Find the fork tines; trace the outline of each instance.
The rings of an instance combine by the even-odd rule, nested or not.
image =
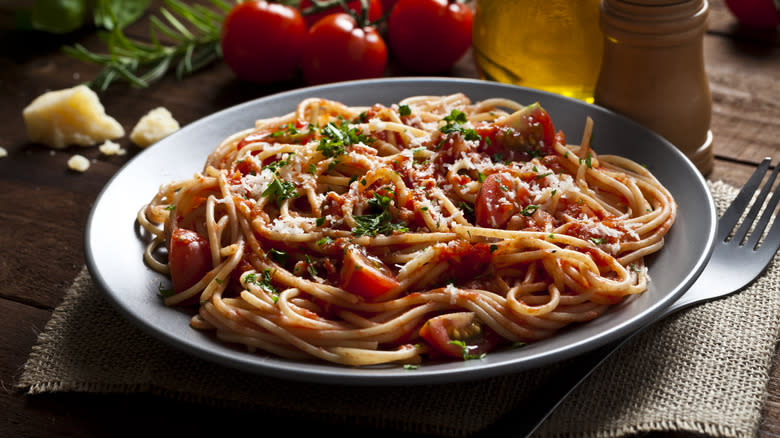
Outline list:
[[[780,166],[780,162],[772,168],[770,166],[771,160],[768,156],[760,164],[757,169],[740,191],[734,201],[723,215],[719,225],[725,225],[718,230],[718,238],[724,242],[729,241],[737,244],[757,248],[767,226],[772,222],[772,226],[767,236],[774,236],[780,243],[780,221],[773,221],[773,217],[780,198],[780,187],[772,191]],[[759,186],[765,179],[765,175],[770,168],[772,171],[758,194],[756,192]],[[752,201],[752,204],[747,214],[742,219],[742,215]],[[741,218],[741,225],[732,235],[732,231],[740,222]],[[772,196],[766,204],[766,197],[773,192]],[[760,213],[759,221],[755,222]]]

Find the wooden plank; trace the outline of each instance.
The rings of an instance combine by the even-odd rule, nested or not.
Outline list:
[[[0,260],[0,284],[4,285],[0,292],[0,296],[36,307],[52,309],[61,301],[62,294],[84,264],[84,254],[82,245],[83,229],[93,196],[61,188],[57,189],[40,184],[25,185],[7,180],[1,183],[4,190],[0,190],[0,205],[18,205],[18,209],[3,208],[0,212],[0,222],[4,231],[0,236],[0,246],[7,252]]]
[[[749,49],[738,43],[722,37],[709,35],[705,39],[704,45],[706,65],[713,102],[712,121],[714,140],[713,147],[717,156],[734,160],[756,163],[766,156],[780,157],[780,69],[777,64],[780,57],[780,47],[767,47],[762,50]]]

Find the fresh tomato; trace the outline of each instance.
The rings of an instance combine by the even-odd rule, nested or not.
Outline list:
[[[317,84],[359,79],[379,77],[383,75],[387,62],[387,49],[384,41],[374,27],[368,26],[360,27],[354,18],[344,12],[326,16],[309,29],[303,54],[302,69],[306,81],[310,84]]]
[[[728,8],[738,21],[746,26],[758,29],[771,29],[777,27],[780,23],[780,3],[772,0],[726,0],[725,2]]]
[[[399,283],[390,269],[380,260],[365,253],[360,247],[349,246],[345,249],[343,263],[340,274],[341,284],[342,288],[353,294],[361,296],[367,299],[375,299],[382,296],[392,289],[396,287]]]
[[[169,259],[168,263],[174,292],[179,293],[193,286],[212,269],[212,261],[208,241],[196,232],[182,228],[177,228],[172,232],[169,244]]]
[[[554,151],[553,146],[556,142],[566,140],[562,133],[556,133],[553,123],[549,115],[537,102],[517,111],[499,123],[478,126],[476,130],[483,139],[481,146],[481,151],[492,156],[500,153],[503,160],[516,161],[527,161],[534,157],[550,155]]]
[[[334,13],[345,12],[344,7],[340,5],[335,5],[321,11],[312,13],[306,13],[308,9],[312,8],[315,3],[311,0],[301,0],[299,7],[307,26],[310,27],[318,21],[326,16]],[[382,17],[383,13],[382,3],[378,0],[370,0],[367,13],[367,20],[372,23],[377,21]],[[354,0],[346,3],[347,8],[359,16],[363,13],[361,0]]]
[[[221,47],[224,61],[238,77],[251,82],[266,83],[289,79],[297,70],[306,36],[306,26],[302,16],[297,9],[281,4],[262,1],[247,1],[238,4],[231,9],[223,22],[221,38]]]
[[[520,206],[528,203],[530,198],[528,191],[521,187],[515,188],[509,176],[501,173],[496,173],[487,176],[483,182],[477,196],[474,209],[476,224],[481,227],[496,228],[503,228],[512,216],[519,210]]]
[[[500,342],[500,337],[486,325],[479,322],[473,312],[458,312],[439,315],[426,321],[419,331],[420,336],[432,347],[441,353],[451,357],[465,358],[476,357],[493,349]]]
[[[469,6],[461,2],[446,0],[398,0],[388,18],[387,29],[388,43],[392,54],[402,67],[412,72],[432,74],[444,72],[453,66],[465,53],[471,45],[472,37],[473,12]]]
[[[382,8],[384,14],[387,14],[389,12],[391,12],[398,0],[380,0],[380,1]]]

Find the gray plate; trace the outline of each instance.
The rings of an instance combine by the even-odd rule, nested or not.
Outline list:
[[[624,117],[599,107],[556,95],[492,82],[438,78],[399,78],[349,82],[300,89],[255,100],[219,112],[191,124],[140,153],[124,166],[104,188],[95,203],[86,227],[85,242],[87,265],[96,282],[122,315],[144,331],[165,342],[198,357],[242,370],[302,381],[365,385],[405,385],[462,381],[521,371],[562,360],[600,346],[629,332],[655,317],[682,294],[698,276],[711,253],[716,223],[714,204],[704,179],[688,159],[661,137]],[[557,129],[562,129],[571,143],[579,142],[587,115],[594,119],[594,148],[599,153],[621,154],[645,165],[673,192],[680,209],[678,219],[668,235],[665,248],[650,260],[651,283],[647,292],[616,306],[597,320],[565,330],[551,339],[518,349],[489,353],[485,359],[426,365],[412,371],[396,365],[359,369],[329,364],[291,361],[259,353],[249,353],[217,341],[209,334],[189,328],[189,316],[178,309],[165,307],[158,296],[158,286],[170,284],[166,278],[149,269],[142,260],[143,245],[135,219],[137,210],[152,198],[162,183],[191,176],[202,168],[206,157],[220,141],[230,134],[253,126],[256,119],[288,113],[305,97],[331,98],[351,105],[391,104],[412,95],[443,95],[462,91],[473,101],[494,97],[505,97],[528,104],[538,101],[550,114]]]

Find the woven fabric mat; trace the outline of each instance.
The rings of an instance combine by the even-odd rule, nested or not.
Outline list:
[[[393,430],[455,437],[478,432],[511,410],[521,398],[554,372],[554,367],[471,382],[403,388],[381,387],[344,387],[335,385],[300,383],[236,371],[226,372],[224,367],[189,356],[145,335],[115,312],[84,269],[66,294],[34,346],[16,386],[28,394],[62,392],[129,393],[145,392],[187,401],[267,410],[324,421],[374,426]],[[596,371],[540,428],[538,436],[616,437],[651,431],[682,431],[722,437],[754,436],[758,428],[775,346],[780,330],[780,257],[776,257],[766,273],[748,289],[733,296],[677,313],[640,334]],[[737,189],[719,181],[709,184],[720,214],[735,196]]]

